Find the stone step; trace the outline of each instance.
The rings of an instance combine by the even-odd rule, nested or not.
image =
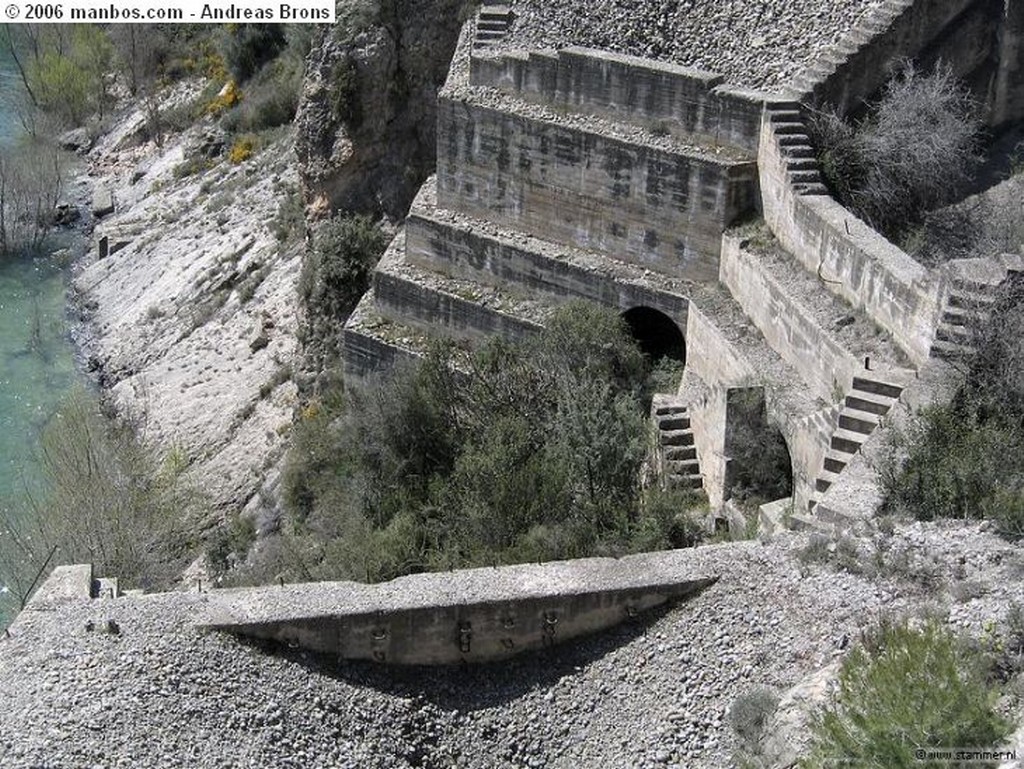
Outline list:
[[[778,135],[789,135],[807,136],[806,127],[802,122],[781,122],[773,124],[773,130]]]
[[[971,310],[988,310],[992,308],[996,302],[995,298],[987,294],[978,292],[958,291],[950,292],[947,300],[948,306]]]
[[[899,398],[904,387],[884,382],[860,377],[854,377],[851,388],[855,391],[870,393],[891,398],[895,400]]]
[[[787,108],[788,109],[773,109],[769,111],[770,120],[773,124],[784,123],[802,123],[802,114],[800,110]]]
[[[694,445],[688,446],[668,446],[664,447],[663,452],[666,461],[687,461],[696,459],[696,449]]]
[[[690,426],[690,416],[677,414],[678,415],[667,415],[658,419],[658,428],[663,431],[668,431],[688,429]]]
[[[847,407],[844,407],[840,413],[838,423],[839,427],[843,429],[848,430],[866,435],[870,435],[877,427],[881,418],[880,416],[871,412],[863,411]]]
[[[699,489],[703,487],[703,478],[699,475],[668,475],[667,480],[669,485],[676,488]]]
[[[506,19],[488,19],[482,18],[478,21],[477,28],[477,32],[484,30],[498,32],[504,34],[508,32],[508,23]]]
[[[797,144],[784,147],[784,153],[787,158],[796,158],[801,159],[806,158],[816,160],[817,154],[814,148],[807,144]]]
[[[475,38],[477,42],[494,41],[498,41],[504,39],[506,33],[487,30],[478,30]]]
[[[776,140],[778,144],[781,148],[797,147],[810,146],[809,137],[805,134],[798,133],[787,135],[777,135]]]
[[[825,456],[823,465],[823,469],[828,472],[837,474],[842,472],[845,468],[849,459],[849,455],[845,453],[835,451],[830,449]]]
[[[844,406],[860,411],[878,415],[884,415],[888,413],[895,401],[891,397],[877,395],[863,392],[859,392],[855,395],[851,394],[846,396],[844,400]]]
[[[815,169],[809,171],[805,170],[789,171],[789,179],[795,184],[811,184],[821,182],[821,176],[819,171]]]
[[[967,346],[941,340],[937,340],[932,343],[930,350],[930,357],[953,361],[960,361],[972,357],[975,353],[974,348]]]
[[[842,428],[838,428],[831,437],[830,446],[835,451],[852,455],[857,453],[864,442],[865,436],[861,433],[848,430]]]
[[[794,157],[787,160],[787,168],[790,172],[799,171],[805,171],[812,170],[817,174],[819,171],[819,165],[815,157],[799,158]]]
[[[694,445],[694,436],[691,430],[677,430],[673,431],[661,431],[659,436],[660,444],[665,447],[672,446],[690,446]]]
[[[836,480],[838,480],[839,474],[837,473],[825,470],[818,477],[815,482],[815,491],[822,494],[826,492]]]
[[[686,414],[688,410],[686,405],[668,402],[658,402],[658,395],[654,395],[653,412],[656,417],[660,417],[668,415]]]
[[[817,182],[819,183],[802,183],[794,185],[794,189],[802,196],[821,195],[831,195],[828,189],[823,183]]]
[[[948,325],[959,326],[965,326],[974,325],[975,323],[984,322],[988,319],[989,313],[975,310],[970,310],[958,307],[948,306],[943,310],[942,322]]]
[[[666,460],[665,465],[670,476],[699,476],[699,462],[695,460]]]
[[[970,328],[960,325],[956,325],[940,324],[936,329],[936,339],[943,341],[950,342],[970,347],[976,336]]]

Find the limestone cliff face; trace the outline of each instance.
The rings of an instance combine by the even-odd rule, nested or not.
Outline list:
[[[322,212],[339,208],[383,214],[394,220],[403,217],[418,186],[433,169],[436,143],[436,94],[445,79],[460,29],[476,3],[465,0],[366,0],[339,7],[338,22],[315,43],[307,61],[307,71],[297,119],[296,147],[306,199]]]
[[[296,287],[303,244],[297,234],[282,241],[277,222],[281,205],[297,187],[290,134],[284,134],[240,164],[200,154],[218,129],[209,117],[159,146],[123,141],[145,117],[141,108],[124,113],[88,156],[92,182],[111,191],[115,210],[99,222],[94,233],[96,247],[80,266],[73,284],[82,315],[78,339],[89,366],[120,407],[144,424],[144,437],[162,454],[174,449],[188,460],[189,473],[221,510],[237,510],[259,498],[255,491],[270,482],[285,447],[296,396],[289,372],[298,352]]]

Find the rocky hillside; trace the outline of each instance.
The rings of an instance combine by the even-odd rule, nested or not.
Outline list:
[[[320,212],[342,209],[384,214],[393,220],[403,217],[418,187],[433,169],[436,143],[436,92],[444,82],[462,23],[476,4],[465,0],[393,0],[377,3],[363,1],[339,5],[338,22],[315,43],[307,62],[307,71],[296,123],[296,147],[305,194]]]
[[[301,260],[302,238],[296,233],[282,240],[279,212],[298,193],[291,132],[284,131],[238,163],[228,158],[223,136],[209,117],[160,145],[135,140],[145,117],[140,110],[127,112],[88,155],[94,188],[111,192],[115,211],[99,220],[90,257],[73,282],[84,321],[81,340],[88,364],[126,412],[141,420],[146,438],[163,451],[184,453],[193,476],[221,508],[239,509],[249,501],[282,453],[293,411],[295,387],[290,381],[291,365],[298,351],[296,286]],[[169,97],[169,102],[188,100],[199,86],[193,83]]]

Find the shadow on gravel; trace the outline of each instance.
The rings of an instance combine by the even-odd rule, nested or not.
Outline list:
[[[501,662],[456,666],[388,666],[369,662],[340,660],[330,655],[299,651],[274,642],[250,640],[246,642],[307,668],[312,672],[339,680],[353,686],[373,688],[384,694],[408,698],[420,698],[442,709],[469,712],[492,707],[517,699],[531,690],[549,687],[566,675],[571,674],[645,634],[650,626],[674,608],[677,603],[650,610],[639,617],[594,635],[566,642],[545,650],[526,653]]]

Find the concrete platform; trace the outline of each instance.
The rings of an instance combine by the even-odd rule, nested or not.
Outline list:
[[[276,641],[346,658],[404,665],[443,665],[492,661],[543,648],[608,628],[650,609],[693,595],[718,579],[695,549],[636,555],[618,559],[602,558],[413,575],[376,585],[347,582],[320,583],[212,591],[197,624],[205,628]]]

